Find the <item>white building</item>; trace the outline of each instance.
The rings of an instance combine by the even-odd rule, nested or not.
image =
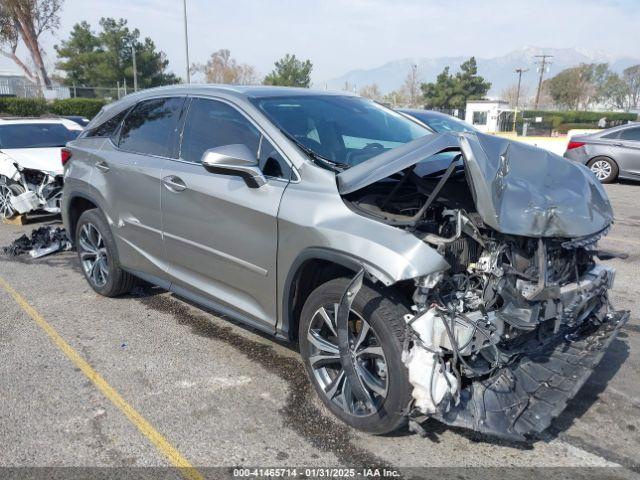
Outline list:
[[[487,133],[491,133],[503,131],[510,131],[512,128],[513,117],[514,111],[509,108],[508,102],[501,100],[476,100],[467,102],[466,107],[465,119],[467,123],[471,124],[480,131]]]

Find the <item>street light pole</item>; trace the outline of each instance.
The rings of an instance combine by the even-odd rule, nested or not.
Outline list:
[[[190,84],[190,70],[189,49],[188,32],[187,13],[187,9],[186,0],[183,0],[183,4],[184,26],[185,48],[186,64],[186,82]]]
[[[514,71],[519,74],[518,75],[518,82],[516,99],[515,106],[515,110],[513,122],[513,131],[516,132],[516,124],[519,104],[519,100],[521,88],[521,82],[522,74],[528,71],[528,69],[519,68]]]
[[[137,92],[138,87],[137,70],[136,51],[135,47],[135,43],[133,43],[131,49],[132,47],[132,52],[133,72],[134,92]]]

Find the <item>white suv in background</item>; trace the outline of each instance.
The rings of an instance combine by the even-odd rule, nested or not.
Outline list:
[[[67,119],[55,118],[0,118],[0,219],[36,210],[41,210],[57,214],[60,210],[64,154],[62,148],[67,142],[76,138],[82,130],[81,126],[75,122]]]

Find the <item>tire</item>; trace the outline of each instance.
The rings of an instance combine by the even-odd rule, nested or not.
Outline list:
[[[116,297],[130,291],[136,283],[135,277],[121,268],[117,259],[115,243],[106,219],[97,208],[83,212],[78,221],[75,234],[75,244],[77,249],[82,271],[87,281],[94,290],[101,295],[108,297]]]
[[[0,176],[0,220],[14,217],[17,213],[10,204],[10,195],[16,196],[25,192],[24,188],[19,184],[10,180],[4,176]]]
[[[596,176],[596,177],[601,183],[606,184],[613,182],[618,178],[619,170],[617,163],[613,159],[606,157],[595,157],[588,162],[587,165]]]
[[[374,381],[366,384],[375,384],[377,391],[385,390],[383,396],[367,388],[372,400],[369,409],[351,394],[344,370],[340,381],[341,362],[334,358],[337,350],[337,339],[322,313],[321,308],[329,315],[329,320],[335,326],[333,306],[339,302],[349,283],[348,279],[341,278],[332,280],[318,287],[309,295],[302,310],[299,329],[299,345],[306,371],[317,393],[327,408],[337,417],[349,426],[369,433],[381,435],[395,431],[406,424],[407,418],[404,413],[409,405],[412,388],[408,379],[408,373],[401,359],[405,327],[404,316],[409,310],[388,292],[380,291],[365,283],[355,297],[351,308],[350,319],[350,331],[356,341],[366,322],[370,328],[361,346],[354,350],[362,353],[356,355],[360,370],[364,369],[368,379],[372,374]],[[333,347],[322,344],[326,355],[323,357],[317,345],[319,336],[329,342]],[[382,357],[368,352],[379,352],[379,346],[382,350]],[[349,396],[353,401],[344,402]]]

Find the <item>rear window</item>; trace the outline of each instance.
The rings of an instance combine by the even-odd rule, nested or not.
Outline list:
[[[74,140],[80,132],[79,130],[70,130],[61,124],[55,123],[38,123],[30,124],[18,124],[0,125],[0,149],[38,148],[57,147],[62,147],[68,142]]]
[[[130,107],[117,114],[105,121],[101,124],[87,131],[82,137],[111,137],[115,132],[130,109]]]
[[[184,101],[184,97],[172,97],[155,99],[140,102],[125,119],[121,129],[118,146],[124,150],[136,153],[167,157],[172,156],[172,147],[177,137],[176,130],[177,123]]]

